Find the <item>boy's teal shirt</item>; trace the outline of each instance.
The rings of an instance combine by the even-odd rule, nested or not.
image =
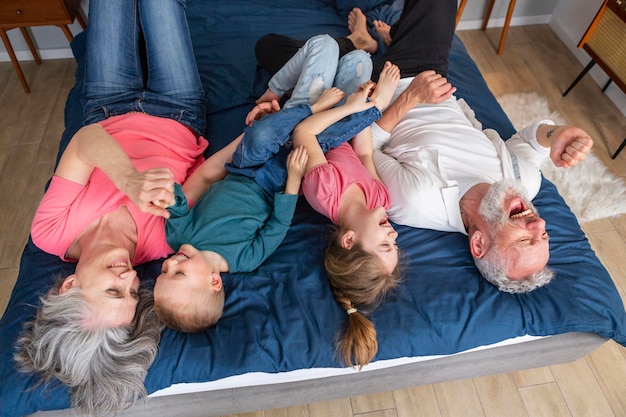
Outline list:
[[[167,242],[175,252],[182,244],[190,244],[197,249],[216,252],[228,262],[229,272],[249,272],[255,269],[276,250],[284,238],[290,226],[299,196],[280,193],[270,196],[261,189],[253,179],[245,176],[229,174],[226,178],[212,185],[194,206],[190,210],[180,184],[175,184],[175,205],[168,208],[171,216],[166,223]]]

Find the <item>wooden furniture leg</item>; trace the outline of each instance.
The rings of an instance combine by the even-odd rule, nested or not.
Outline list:
[[[487,9],[483,22],[481,29],[484,31],[486,30],[491,13],[495,2],[495,0],[490,0],[490,2],[487,8]]]
[[[625,137],[621,144],[616,151],[611,157],[613,159],[615,159],[618,155],[624,148],[626,145],[626,139]]]
[[[458,24],[460,20],[467,2],[467,0],[461,0],[457,10],[455,26],[458,26]]]
[[[68,25],[56,25],[62,30],[69,42],[72,42],[73,38],[73,35],[69,29]],[[81,13],[79,9],[76,15],[76,20],[78,21],[84,31],[86,28],[86,22]]]
[[[510,0],[506,18],[497,52],[498,55],[501,55],[508,32],[509,26],[514,10],[516,4],[516,0]]]
[[[596,63],[595,60],[592,59],[576,78],[572,83],[565,91],[562,95],[564,97],[568,94],[573,87],[587,74]]]
[[[79,9],[76,15],[76,18],[81,26],[83,30],[85,30],[87,26],[87,24],[80,10],[81,9]]]
[[[507,36],[510,23],[514,10],[516,4],[516,0],[510,0],[506,18],[497,51],[498,56],[502,53],[505,41]],[[486,30],[489,20],[491,14],[494,6],[495,0],[490,0],[483,22],[481,29],[484,31]]]
[[[42,62],[40,57],[28,32],[26,27],[19,27],[20,30],[31,52],[36,63],[36,64],[40,65]]]
[[[4,29],[0,29],[0,36],[4,44],[6,50],[10,57],[12,63],[25,92],[30,94],[30,90],[18,61],[11,44],[6,32]]]
[[[57,25],[63,32],[70,43],[71,43],[73,39],[73,35],[69,29],[70,28],[66,25]]]

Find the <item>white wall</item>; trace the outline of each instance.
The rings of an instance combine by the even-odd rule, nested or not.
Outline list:
[[[549,24],[552,29],[571,51],[582,65],[581,69],[590,62],[591,57],[582,49],[576,47],[604,0],[559,0],[553,12],[552,18]],[[607,96],[614,102],[624,115],[626,115],[626,94],[619,87],[612,83],[606,91]],[[590,76],[597,82],[599,86],[604,86],[609,77],[597,65],[585,76]]]
[[[521,0],[516,3],[513,16],[511,20],[511,26],[535,24],[544,24],[548,23],[558,0]],[[480,28],[490,0],[468,0],[458,27],[459,30],[474,29]],[[509,1],[503,0],[497,0],[494,4],[488,27],[503,27],[509,5]]]

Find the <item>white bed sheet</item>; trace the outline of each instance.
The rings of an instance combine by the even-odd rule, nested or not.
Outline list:
[[[218,380],[198,383],[178,383],[152,393],[149,397],[159,397],[180,394],[202,392],[225,389],[273,384],[285,383],[357,373],[360,371],[354,368],[346,367],[344,368],[314,368],[275,373],[254,372],[236,375]],[[431,360],[451,355],[433,355],[431,356],[407,357],[375,361],[365,366],[360,372],[366,372],[400,365]],[[507,339],[493,344],[480,346],[475,348],[453,354],[458,354],[527,342],[551,336],[537,336],[525,335],[519,337]]]

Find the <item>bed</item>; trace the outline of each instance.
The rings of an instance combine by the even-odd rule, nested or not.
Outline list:
[[[626,346],[626,314],[620,297],[609,275],[591,249],[577,221],[556,190],[545,178],[535,203],[548,223],[551,253],[549,264],[558,274],[551,284],[524,296],[501,293],[479,276],[470,256],[465,235],[397,226],[405,278],[400,288],[372,316],[378,332],[379,349],[374,361],[359,372],[340,365],[333,346],[335,332],[346,316],[334,299],[325,278],[321,261],[330,223],[300,199],[292,226],[282,245],[261,267],[249,274],[224,274],[224,283],[227,295],[224,316],[215,327],[197,335],[164,330],[158,355],[144,382],[151,397],[119,416],[214,416],[280,407],[572,361],[588,354],[610,338]],[[257,69],[253,49],[257,37],[273,31],[303,39],[319,33],[346,35],[346,15],[353,6],[360,6],[369,17],[392,22],[400,15],[401,0],[230,0],[188,0],[188,14],[196,55],[208,99],[208,126],[209,152],[215,151],[241,133],[244,117],[265,88],[269,76]],[[74,267],[40,251],[29,241],[24,250],[18,279],[0,326],[0,416],[70,416],[68,391],[61,385],[35,386],[36,376],[16,372],[12,358],[13,344],[23,323],[35,312],[39,295],[51,285],[54,276],[70,272]],[[455,37],[452,49],[449,78],[486,128],[491,127],[507,138],[515,131],[490,91],[461,41]],[[78,63],[75,86],[68,94],[65,116],[66,129],[60,141],[60,153],[81,123],[80,94],[85,37],[81,34],[71,44]],[[139,268],[141,278],[152,284],[161,262],[152,262]]]

